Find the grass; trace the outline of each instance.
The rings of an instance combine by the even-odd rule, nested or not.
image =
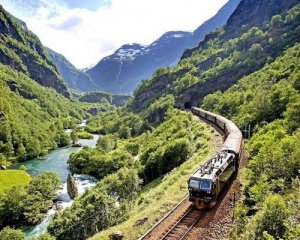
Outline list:
[[[23,186],[28,184],[31,178],[25,171],[21,170],[1,170],[0,173],[0,194],[9,189],[15,186]]]
[[[105,240],[109,239],[109,234],[115,231],[119,230],[123,232],[126,239],[134,240],[140,237],[168,212],[181,200],[188,194],[187,187],[187,180],[191,175],[199,166],[203,162],[208,159],[211,155],[215,153],[221,142],[221,138],[210,127],[206,126],[205,129],[205,133],[209,142],[205,147],[198,150],[190,159],[174,170],[163,177],[146,186],[141,192],[134,203],[132,205],[128,220],[118,225],[101,232],[90,239],[95,240]],[[145,222],[141,225],[135,227],[135,223],[139,220],[144,220]],[[199,121],[196,117],[194,121]]]

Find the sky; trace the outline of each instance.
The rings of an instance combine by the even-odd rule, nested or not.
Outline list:
[[[78,68],[82,69],[94,65],[104,57],[111,54],[122,45],[128,43],[137,43],[147,45],[152,43],[164,33],[168,31],[174,31],[178,30],[187,31],[193,31],[205,21],[217,13],[217,11],[229,0],[0,0],[0,4],[13,15],[26,22],[28,28],[36,34],[41,40],[44,45],[59,53],[63,54],[68,60]]]

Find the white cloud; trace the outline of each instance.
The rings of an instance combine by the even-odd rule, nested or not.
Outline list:
[[[77,67],[82,68],[96,63],[102,58],[113,52],[117,48],[126,43],[136,42],[143,44],[149,44],[154,41],[166,31],[177,30],[186,30],[190,31],[194,30],[204,21],[215,14],[221,6],[225,4],[228,0],[215,0],[211,1],[195,0],[112,0],[110,7],[103,6],[95,11],[90,11],[86,9],[69,9],[64,5],[60,5],[55,1],[49,1],[41,0],[48,5],[40,6],[33,16],[17,16],[26,21],[29,28],[38,35],[43,43],[54,50],[64,55]]]

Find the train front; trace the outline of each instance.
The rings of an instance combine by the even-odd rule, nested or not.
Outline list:
[[[211,179],[206,179],[200,178],[196,176],[192,176],[188,181],[189,199],[189,201],[193,202],[193,204],[196,208],[200,209],[204,209],[209,208],[215,205],[216,201],[215,185]]]

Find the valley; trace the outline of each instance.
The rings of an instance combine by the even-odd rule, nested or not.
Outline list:
[[[300,192],[300,144],[300,0],[228,0],[215,16],[205,21],[195,32],[169,31],[149,45],[126,44],[88,70],[78,70],[66,57],[44,46],[40,39],[27,27],[26,23],[10,14],[2,4],[0,12],[0,240],[42,240],[187,239],[230,239],[269,240],[282,239],[293,240],[299,238]],[[235,151],[237,143],[228,143],[227,138],[237,141],[243,136],[243,152]]]

